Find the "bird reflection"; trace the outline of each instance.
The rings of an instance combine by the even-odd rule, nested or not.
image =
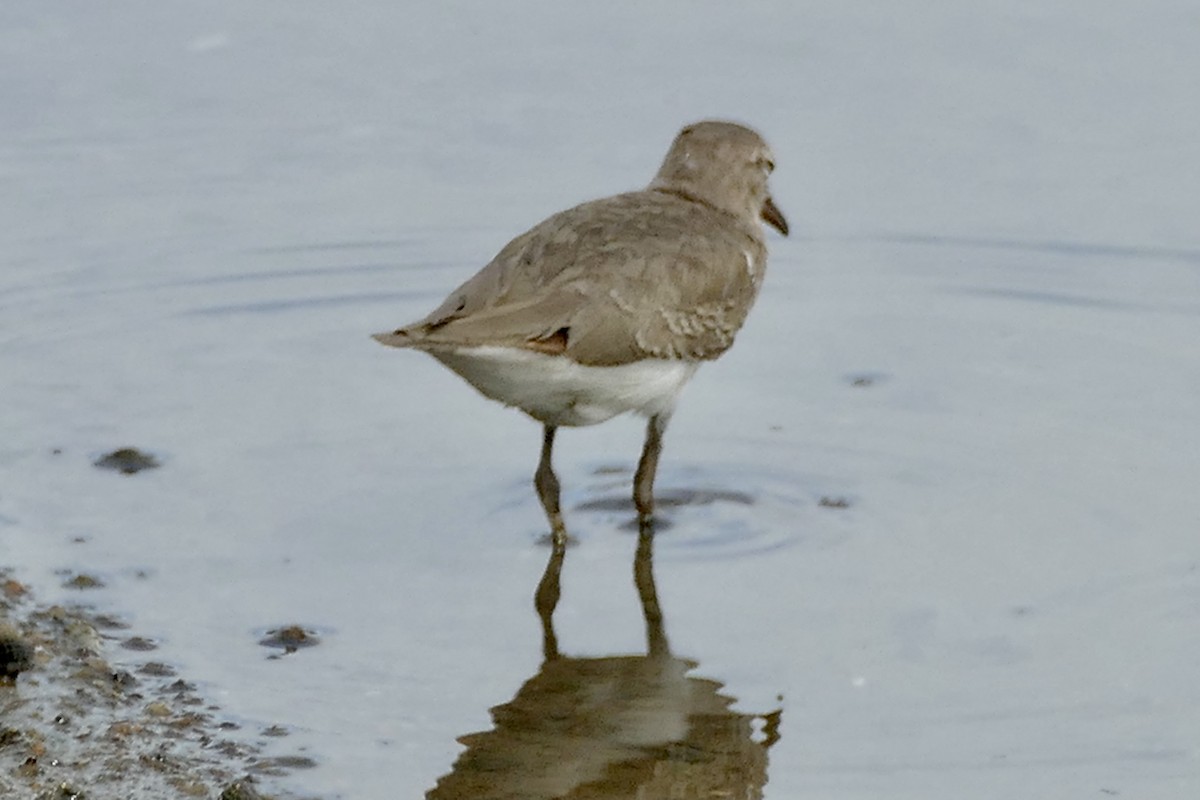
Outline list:
[[[671,656],[652,571],[653,532],[647,525],[639,535],[633,575],[646,622],[647,654],[590,658],[568,657],[559,652],[552,616],[560,595],[560,575],[565,553],[563,544],[555,544],[534,598],[542,625],[544,660],[537,674],[527,681],[512,700],[491,710],[495,728],[459,738],[466,748],[447,775],[425,796],[433,800],[499,800],[658,798],[734,798],[744,800],[760,798],[767,779],[767,752],[777,739],[781,711],[749,716],[729,709],[735,699],[722,694],[719,682],[688,676],[698,662]]]

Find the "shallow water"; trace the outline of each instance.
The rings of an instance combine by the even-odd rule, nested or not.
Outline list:
[[[234,718],[287,725],[285,749],[318,762],[277,788],[324,797],[418,796],[448,782],[469,743],[504,740],[488,709],[518,709],[546,671],[543,626],[532,601],[551,554],[530,482],[540,440],[536,424],[484,401],[432,360],[375,346],[367,334],[421,316],[512,236],[559,207],[645,183],[677,127],[700,116],[734,116],[762,129],[778,155],[773,191],[797,233],[773,240],[765,292],[733,351],[695,376],[668,431],[659,482],[668,524],[654,543],[654,569],[674,695],[697,692],[728,738],[712,737],[769,797],[1193,796],[1198,788],[1200,559],[1200,271],[1200,116],[1193,101],[1195,11],[1185,2],[1102,10],[1081,2],[917,12],[890,4],[662,4],[656,10],[355,6],[214,3],[192,8],[15,2],[0,13],[0,432],[0,561],[49,599],[84,600],[125,617]],[[623,500],[641,441],[637,419],[561,434],[555,451],[571,533],[554,620],[558,651],[585,669],[647,656],[647,624],[632,577],[638,540]],[[698,749],[698,722],[676,708],[671,729],[611,762],[663,770]],[[162,467],[129,476],[94,469],[92,461],[122,445],[150,451]],[[275,660],[258,640],[288,623],[316,631],[321,643]],[[61,587],[63,572],[96,574],[106,585],[85,593]]]

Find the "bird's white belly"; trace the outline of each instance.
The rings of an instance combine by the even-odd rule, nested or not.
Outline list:
[[[634,412],[647,416],[669,413],[673,408],[679,392],[698,367],[698,363],[676,360],[648,359],[620,366],[585,366],[564,357],[521,349],[492,346],[479,346],[430,351],[432,355],[489,398],[519,408],[543,423],[559,426],[583,426],[599,423],[625,412]]]

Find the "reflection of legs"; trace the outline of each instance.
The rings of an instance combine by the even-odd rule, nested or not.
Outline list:
[[[639,522],[644,525],[652,520],[654,505],[653,486],[662,445],[662,437],[668,418],[664,415],[657,415],[650,418],[647,427],[646,438],[634,480],[634,502],[638,515]]]
[[[543,657],[546,662],[557,659],[559,655],[552,617],[560,596],[560,577],[565,551],[565,542],[556,538],[552,544],[552,553],[535,593],[535,607],[542,624],[543,632]]]
[[[559,505],[560,485],[551,465],[551,456],[556,427],[551,425],[545,425],[540,461],[534,477],[534,484],[550,524],[553,541],[557,544],[566,542],[566,531]]]
[[[658,601],[653,573],[652,555],[654,531],[650,522],[643,522],[639,527],[638,544],[634,564],[634,580],[642,607],[647,629],[648,652],[650,656],[669,656],[669,646],[666,638],[662,612]]]

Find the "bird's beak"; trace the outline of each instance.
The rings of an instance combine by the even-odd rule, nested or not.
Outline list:
[[[789,227],[786,219],[782,213],[774,203],[772,199],[768,196],[763,205],[761,213],[761,219],[779,231],[782,235],[787,236],[789,231]]]

